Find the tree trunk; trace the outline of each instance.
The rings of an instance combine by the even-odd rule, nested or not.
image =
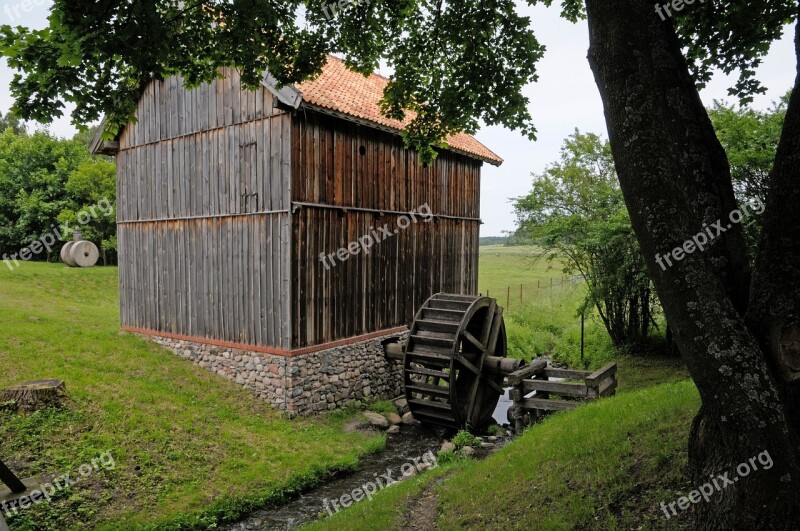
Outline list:
[[[789,104],[772,174],[764,217],[763,230],[756,262],[751,301],[747,316],[747,323],[758,339],[774,372],[779,375],[780,387],[790,418],[790,424],[796,427],[800,426],[800,345],[798,341],[800,333],[800,24],[797,25],[795,41],[796,53],[798,59],[798,74]]]
[[[677,344],[699,390],[703,404],[690,435],[690,468],[696,488],[725,473],[739,481],[715,490],[709,502],[692,505],[698,529],[744,529],[793,528],[800,519],[800,466],[796,436],[797,424],[787,416],[787,392],[761,349],[775,343],[761,340],[758,331],[749,329],[743,317],[749,305],[751,275],[742,225],[730,222],[730,213],[737,208],[727,159],[697,92],[670,21],[662,22],[651,3],[614,0],[587,0],[591,44],[589,58],[604,105],[607,125],[619,178],[637,237]],[[705,250],[684,251],[684,258],[663,258],[701,234],[713,234]],[[736,467],[759,455],[768,455],[773,465],[737,478]],[[787,275],[770,278],[791,294],[786,296],[797,303],[797,290],[787,289]],[[787,190],[799,187],[795,172],[793,184],[786,183]],[[798,153],[792,142],[783,150]],[[771,315],[766,329],[775,329]],[[756,290],[762,281],[757,269]],[[797,255],[791,257],[796,271]],[[788,246],[784,240],[776,248]]]
[[[40,380],[38,381],[26,382],[3,389],[0,393],[0,402],[6,402],[13,401],[18,409],[25,412],[31,412],[47,408],[61,407],[67,396],[65,382],[57,380]]]

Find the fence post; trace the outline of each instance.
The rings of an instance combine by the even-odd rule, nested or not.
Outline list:
[[[585,310],[582,310],[581,315],[581,363],[584,364],[585,342]]]
[[[508,286],[507,289],[507,302],[506,309],[509,309],[510,307],[510,286]]]

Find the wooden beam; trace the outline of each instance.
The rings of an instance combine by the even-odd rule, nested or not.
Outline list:
[[[596,371],[585,378],[586,384],[595,387],[599,382],[616,374],[617,367],[616,363],[609,363],[597,371]]]
[[[524,399],[518,403],[525,409],[538,409],[554,411],[562,411],[575,409],[582,403],[577,401],[573,402],[554,400],[546,400],[531,398],[533,399]]]
[[[617,387],[617,381],[614,379],[610,379],[605,382],[599,387],[599,396],[602,397],[612,396],[615,392]]]
[[[530,365],[514,372],[508,375],[508,386],[517,386],[521,384],[523,380],[528,379],[534,375],[543,371],[547,365],[547,360],[542,359],[532,361]]]
[[[487,356],[484,362],[484,371],[488,374],[498,375],[499,374],[506,375],[520,369],[524,364],[523,360],[518,359],[504,358],[492,356]]]
[[[548,367],[544,372],[545,375],[552,378],[577,379],[584,380],[588,376],[592,374],[590,371],[583,371],[568,369],[564,369],[554,368]]]
[[[539,380],[532,380],[526,379],[521,384],[524,394],[528,394],[535,391],[552,393],[563,396],[581,398],[585,398],[589,396],[589,388],[585,384],[560,382],[554,382]]]

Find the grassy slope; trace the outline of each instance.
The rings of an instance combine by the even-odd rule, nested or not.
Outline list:
[[[105,522],[108,529],[123,529],[172,520],[181,513],[236,513],[252,502],[262,502],[318,478],[327,469],[355,466],[358,456],[382,446],[383,439],[341,432],[346,415],[290,422],[246,391],[139,338],[119,333],[116,268],[80,270],[45,264],[25,264],[16,272],[0,271],[0,386],[31,379],[56,378],[65,380],[72,400],[69,411],[22,417],[0,412],[0,456],[26,477],[69,472],[110,449],[118,464],[114,471],[95,474],[52,505],[35,507],[11,522],[15,529],[48,529],[85,528],[85,523]]]
[[[692,383],[681,382],[630,393],[582,407],[574,412],[554,415],[485,461],[471,464],[442,487],[439,500],[442,517],[439,524],[442,529],[473,529],[499,527],[534,529],[605,529],[658,528],[665,524],[659,506],[660,502],[673,500],[675,487],[683,484],[686,465],[686,447],[690,424],[699,406],[699,398]]]
[[[364,501],[315,525],[309,529],[388,530],[403,528],[408,506],[431,481],[438,481],[438,528],[443,529],[670,529],[687,527],[689,522],[684,518],[667,522],[663,517],[658,504],[674,500],[678,495],[675,489],[685,489],[686,449],[689,427],[699,405],[699,398],[692,382],[683,381],[628,392],[564,413],[553,415],[484,461],[460,463],[380,492],[372,501]],[[437,479],[448,469],[452,474],[443,481]],[[645,371],[655,375],[662,371],[651,368]]]

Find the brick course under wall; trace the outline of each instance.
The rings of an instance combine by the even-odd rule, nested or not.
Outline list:
[[[387,336],[292,357],[286,357],[155,336],[140,335],[147,339],[154,340],[183,358],[249,389],[278,409],[293,415],[303,415],[341,408],[353,401],[390,399],[403,394],[402,362],[386,359],[383,343],[392,338],[404,340],[408,333]]]

